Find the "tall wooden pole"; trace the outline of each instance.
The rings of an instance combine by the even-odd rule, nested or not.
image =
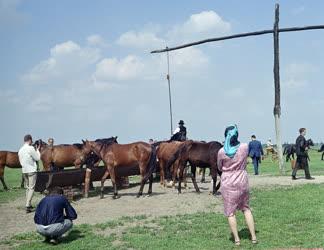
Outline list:
[[[274,66],[273,70],[274,76],[275,100],[274,111],[276,138],[276,142],[278,154],[279,168],[279,169],[283,175],[285,172],[283,161],[283,154],[281,138],[281,131],[280,118],[281,114],[280,93],[280,87],[279,54],[279,4],[276,4],[275,9],[275,19],[273,31],[274,45]]]
[[[167,78],[168,82],[169,98],[169,103],[170,119],[170,127],[171,137],[173,133],[173,125],[172,108],[172,104],[171,93],[170,76],[169,67],[170,69],[169,62],[169,51],[167,51]],[[165,48],[168,49],[168,47]]]

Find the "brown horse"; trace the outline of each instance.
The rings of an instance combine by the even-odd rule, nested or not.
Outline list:
[[[113,198],[115,199],[119,197],[118,194],[116,182],[116,176],[117,168],[121,167],[126,168],[138,167],[141,177],[141,185],[137,197],[142,196],[144,186],[148,179],[149,181],[149,187],[148,194],[152,194],[153,173],[156,168],[156,152],[155,147],[147,143],[143,142],[138,142],[127,144],[118,144],[114,142],[109,143],[105,143],[90,141],[86,141],[84,144],[86,148],[87,148],[97,154],[103,161],[107,169],[101,181],[101,198],[103,198],[104,188],[104,183],[109,174],[114,188],[114,194]]]
[[[0,151],[0,179],[5,190],[9,189],[8,188],[4,180],[4,174],[5,166],[9,167],[10,168],[22,168],[22,167],[19,161],[18,152],[2,151]],[[22,179],[21,185],[23,188],[23,177]]]
[[[167,166],[171,164],[176,165],[174,167],[178,168],[179,161],[178,157],[174,157],[174,162],[170,162],[170,158],[176,154],[176,153],[183,144],[185,142],[175,141],[164,141],[166,142],[162,142],[158,143],[157,148],[157,158],[159,163],[160,171],[160,184],[164,186],[166,185],[165,182],[165,175],[167,171],[167,173],[170,171]]]
[[[156,146],[157,150],[157,158],[159,163],[160,171],[160,184],[164,186],[166,185],[165,182],[165,175],[169,176],[171,170],[172,173],[178,170],[180,161],[179,156],[181,152],[181,148],[186,144],[190,143],[192,141],[162,141],[154,144]],[[175,181],[175,176],[172,176],[172,185],[174,185]]]
[[[51,170],[51,167],[57,167],[61,169],[65,167],[75,166],[76,169],[82,167],[91,151],[82,144],[71,144],[73,145],[66,144],[51,146],[47,145],[46,143],[41,140],[37,141],[42,145],[40,151],[44,170],[47,171]]]
[[[188,161],[191,166],[191,173],[192,181],[197,192],[200,192],[196,180],[196,167],[198,166],[201,168],[210,168],[211,175],[213,180],[213,193],[215,196],[220,186],[220,181],[216,188],[217,174],[221,175],[221,173],[218,169],[217,164],[217,159],[218,151],[222,148],[222,144],[218,142],[214,141],[206,143],[202,142],[197,142],[191,141],[193,142],[188,143],[180,150],[181,152],[179,158],[180,161],[179,166],[180,166],[179,175],[178,192],[181,193],[181,182],[183,178],[183,173]],[[177,172],[173,172],[173,176],[175,176]]]

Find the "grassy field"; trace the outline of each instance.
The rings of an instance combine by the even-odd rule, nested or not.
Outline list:
[[[87,225],[75,226],[68,236],[62,240],[60,247],[67,249],[177,249],[230,249],[235,248],[231,240],[226,218],[220,213],[197,213],[195,214],[153,218],[148,218],[144,216],[132,217],[124,217],[117,220],[91,226]],[[238,215],[238,222],[241,239],[241,249],[267,249],[296,247],[311,248],[324,246],[324,201],[323,197],[324,185],[309,184],[293,188],[259,189],[253,189],[251,196],[251,205],[255,217],[257,234],[259,242],[258,246],[252,246],[249,239],[249,234],[240,212]],[[11,247],[18,249],[52,249],[56,247],[42,243],[42,238],[35,233],[17,235],[5,241],[0,242],[0,246]]]
[[[309,151],[310,163],[309,161],[311,175],[324,175],[324,161],[321,161],[321,154],[323,154],[316,151],[318,150],[311,150]],[[272,161],[270,156],[266,157],[264,161],[263,160],[260,166],[259,169],[261,175],[280,175],[279,169],[278,167],[278,163]],[[286,173],[287,175],[291,175],[291,163],[285,161],[285,167]],[[249,158],[250,165],[249,163],[247,168],[249,173],[254,173],[253,167],[251,158],[250,160]],[[297,175],[304,175],[304,170],[299,170],[301,171],[298,171]]]

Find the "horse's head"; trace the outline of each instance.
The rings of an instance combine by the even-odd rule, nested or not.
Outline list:
[[[93,142],[91,142],[87,140],[83,141],[85,140],[82,140],[82,151],[84,155],[89,155],[93,150],[91,144]]]
[[[48,146],[48,144],[43,141],[41,140],[43,139],[40,139],[36,140],[33,144],[33,146],[36,150],[37,146],[41,152],[43,148],[44,150],[44,147]]]
[[[312,140],[313,139],[308,139],[307,141],[307,145],[310,146],[314,146],[314,144]]]

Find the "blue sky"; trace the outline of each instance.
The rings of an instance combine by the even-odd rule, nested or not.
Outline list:
[[[213,1],[173,1],[172,5],[166,1],[82,1],[0,0],[0,66],[2,70],[0,76],[0,113],[1,117],[0,149],[17,150],[25,133],[30,133],[36,138],[54,137],[57,143],[69,143],[78,142],[82,139],[92,139],[117,135],[122,143],[152,138],[164,139],[169,137],[168,92],[166,78],[166,58],[164,54],[150,55],[150,50],[202,39],[230,34],[272,28],[275,1]],[[261,36],[204,45],[170,53],[174,124],[180,119],[185,120],[190,139],[222,141],[225,125],[238,123],[242,141],[248,141],[251,134],[255,134],[263,141],[274,137],[273,100],[273,41],[271,35]],[[280,34],[280,51],[282,98],[282,119],[283,141],[294,141],[299,127],[308,127],[308,137],[319,142],[324,140],[323,132],[324,119],[322,115],[324,86],[322,80],[324,30]],[[280,27],[324,24],[323,1],[280,1]]]

